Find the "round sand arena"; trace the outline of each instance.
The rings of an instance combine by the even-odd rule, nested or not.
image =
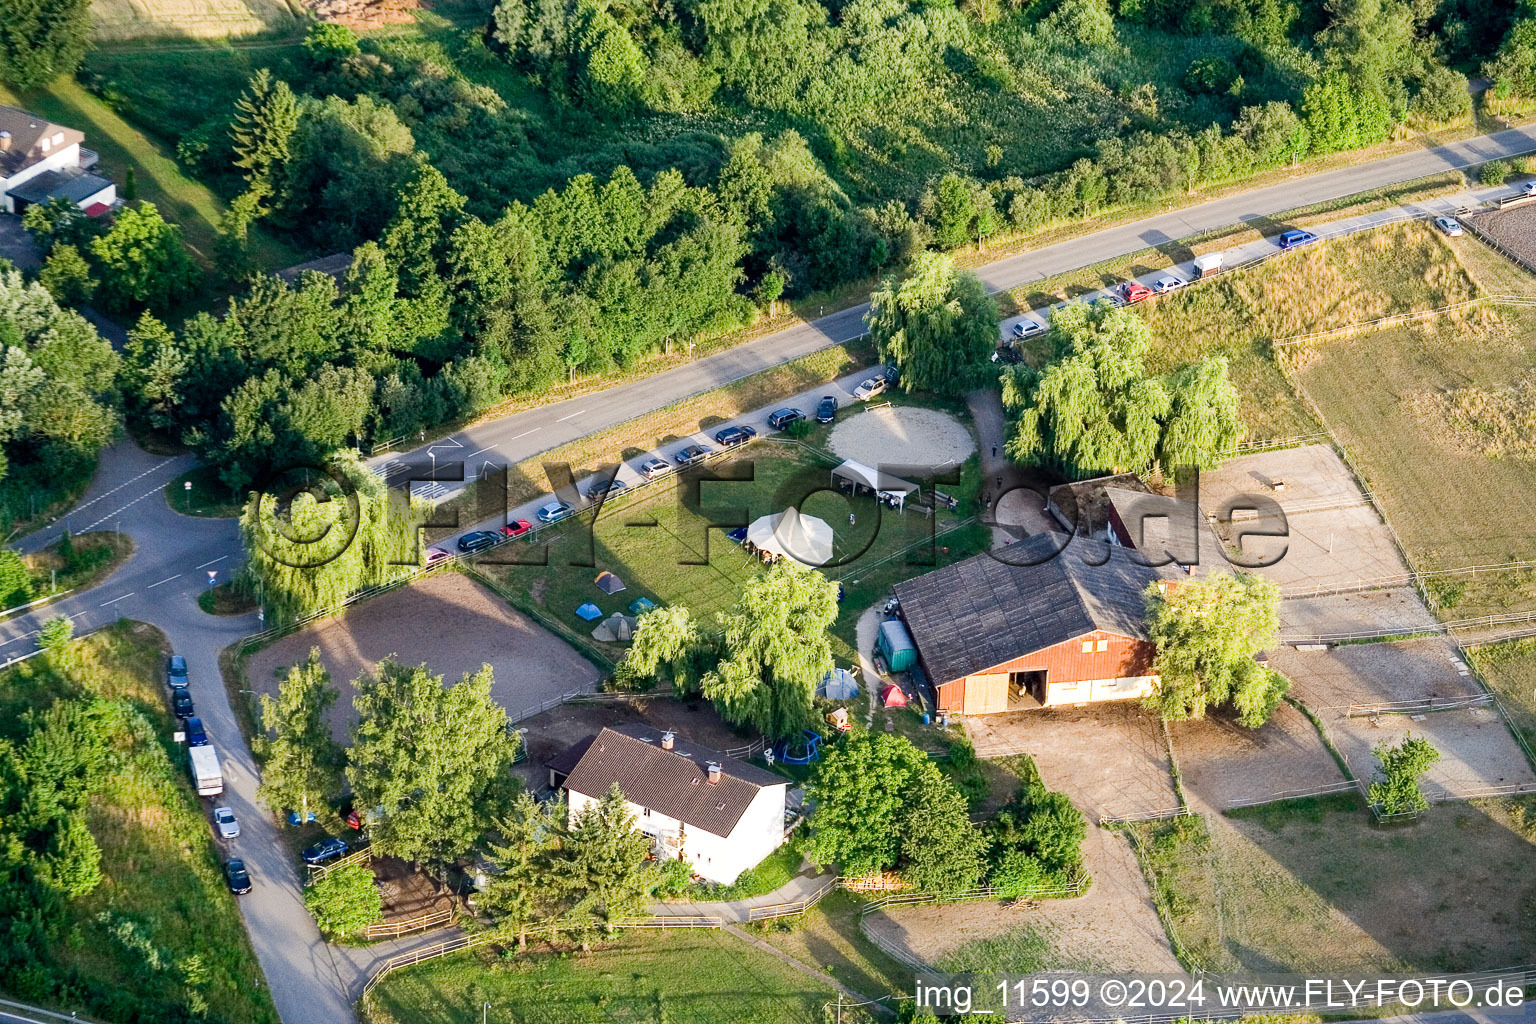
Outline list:
[[[841,457],[873,466],[894,466],[938,468],[963,462],[975,451],[976,446],[970,430],[952,415],[941,411],[907,406],[890,406],[867,409],[840,422],[831,433],[829,443],[832,450]]]

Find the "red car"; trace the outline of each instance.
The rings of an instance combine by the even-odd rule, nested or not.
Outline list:
[[[525,535],[532,529],[531,523],[525,519],[519,519],[512,523],[504,526],[501,531],[503,537],[513,538]]]
[[[1138,282],[1133,281],[1122,284],[1119,288],[1119,293],[1122,299],[1128,304],[1133,303],[1149,298],[1153,293],[1148,287]]]

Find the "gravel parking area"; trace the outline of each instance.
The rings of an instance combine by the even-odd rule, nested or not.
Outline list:
[[[964,462],[977,448],[970,429],[947,412],[910,406],[891,405],[867,409],[844,419],[835,426],[829,438],[829,446],[837,455],[875,467],[930,467],[935,469]]]
[[[1170,723],[1174,752],[1180,767],[1184,789],[1192,800],[1218,811],[1240,805],[1263,802],[1345,781],[1345,777],[1306,715],[1287,704],[1281,704],[1266,725],[1256,730],[1244,727],[1227,711],[1211,714],[1201,720]]]
[[[1370,749],[1377,743],[1399,741],[1405,732],[1427,739],[1442,755],[1425,779],[1425,791],[1431,798],[1472,796],[1488,788],[1536,783],[1532,770],[1495,708],[1485,707],[1413,715],[1350,713],[1348,705],[1368,705],[1432,698],[1458,698],[1482,692],[1471,676],[1462,674],[1463,665],[1454,645],[1441,638],[1414,641],[1343,646],[1326,651],[1304,652],[1282,647],[1271,653],[1271,665],[1292,679],[1293,693],[1320,716],[1332,740],[1358,777],[1369,778],[1376,764]]]
[[[290,635],[255,653],[246,663],[247,682],[256,692],[274,694],[289,666],[303,661],[316,646],[340,694],[331,714],[334,735],[344,742],[355,715],[352,705],[350,682],[389,656],[409,664],[424,664],[450,684],[490,663],[494,674],[493,693],[513,717],[547,700],[570,692],[595,690],[599,671],[566,643],[508,605],[502,599],[459,573],[444,572],[355,606],[346,614]]]
[[[1031,754],[1047,787],[1064,792],[1092,819],[1171,810],[1179,805],[1172,784],[1166,747],[1158,719],[1142,710],[1136,701],[1118,701],[1078,708],[1058,708],[968,717],[963,723],[979,757],[995,757],[1019,753]]]

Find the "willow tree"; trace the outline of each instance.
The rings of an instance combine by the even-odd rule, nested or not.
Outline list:
[[[998,310],[976,274],[957,270],[951,256],[925,250],[914,257],[903,278],[887,277],[873,296],[865,321],[882,357],[899,369],[901,386],[908,391],[920,390],[959,395],[981,382],[998,341]]]
[[[248,554],[246,573],[272,624],[287,623],[314,612],[333,607],[357,591],[401,578],[415,567],[418,544],[417,530],[426,517],[425,505],[390,494],[376,476],[359,465],[354,455],[338,457],[329,475],[310,469],[294,479],[297,494],[255,492],[247,503],[240,522],[241,537]]]
[[[818,571],[786,559],[747,583],[733,611],[719,614],[722,653],[718,666],[703,678],[702,690],[729,722],[751,726],[771,738],[789,737],[814,722],[813,699],[816,686],[833,667],[829,629],[837,615],[837,587]]]
[[[1256,729],[1266,722],[1290,686],[1285,676],[1256,662],[1256,654],[1277,642],[1279,591],[1275,583],[1253,574],[1216,572],[1204,578],[1182,581],[1174,586],[1151,585],[1146,592],[1148,631],[1157,651],[1153,668],[1160,681],[1144,703],[1167,720],[1201,719],[1210,707],[1231,704],[1243,725]]]
[[[649,689],[658,683],[666,683],[683,692],[697,690],[700,676],[698,660],[706,647],[697,624],[687,606],[674,605],[651,610],[640,617],[629,649],[615,671],[615,683],[626,689]]]
[[[1240,394],[1229,378],[1227,360],[1221,356],[1214,356],[1176,370],[1169,378],[1171,407],[1161,435],[1159,460],[1165,472],[1172,473],[1185,467],[1212,468],[1219,464],[1221,455],[1234,449],[1245,430],[1240,411]]]

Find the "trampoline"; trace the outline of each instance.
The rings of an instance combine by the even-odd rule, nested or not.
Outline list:
[[[781,763],[795,765],[806,765],[819,760],[819,747],[821,740],[819,734],[811,730],[803,730],[803,739],[792,746],[789,740],[781,741],[774,750],[775,759]]]

